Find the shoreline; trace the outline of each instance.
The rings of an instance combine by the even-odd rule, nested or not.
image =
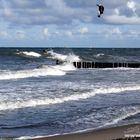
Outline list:
[[[129,125],[119,126],[110,128],[106,128],[94,130],[87,131],[78,133],[68,134],[60,135],[38,138],[32,138],[35,140],[110,140],[121,139],[119,138],[124,139],[138,137],[140,138],[140,124],[131,124]]]

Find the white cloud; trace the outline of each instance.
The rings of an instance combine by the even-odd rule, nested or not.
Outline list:
[[[122,36],[123,32],[119,29],[121,28],[115,27],[113,28],[109,28],[102,31],[100,33],[104,35],[105,37],[110,38],[110,37],[114,38],[118,38],[122,39],[124,37]]]
[[[128,1],[127,3],[127,7],[131,9],[132,10],[134,15],[137,16],[136,9],[136,3],[133,1]]]
[[[4,15],[8,17],[12,15],[12,11],[10,7],[9,2],[5,0],[2,0],[2,3],[1,4],[3,5],[3,9]]]
[[[140,31],[133,30],[129,30],[131,31],[128,31],[127,35],[128,37],[139,38],[140,36]]]
[[[86,27],[81,28],[79,29],[79,33],[84,34],[88,33],[89,31],[90,30]]]
[[[16,31],[16,37],[19,39],[24,39],[25,37],[25,32],[20,30],[18,31]]]
[[[134,12],[136,9],[136,3],[133,1],[128,1],[127,3],[127,7],[133,10]]]
[[[119,34],[120,36],[121,32],[120,29],[117,27],[115,28],[111,31],[113,35],[114,34]]]
[[[115,15],[119,15],[120,13],[119,9],[117,8],[116,7],[114,11]]]
[[[48,28],[44,28],[44,32],[43,30],[45,36],[48,36],[46,37],[50,36],[49,29]]]
[[[133,29],[129,28],[123,28],[119,27],[121,26],[117,27],[113,26],[115,27],[103,28],[99,31],[95,33],[98,34],[100,36],[101,36],[105,37],[109,39],[112,38],[116,39],[120,39],[129,38],[127,39],[132,38],[130,39],[134,38],[132,39],[139,38],[140,38],[140,30]]]
[[[55,31],[54,34],[56,35],[60,35],[60,32],[59,31]]]
[[[85,24],[89,23],[94,24],[98,23],[103,24],[119,24],[130,24],[130,19],[131,21],[132,19],[131,24],[139,24],[138,20],[139,20],[140,12],[140,1],[136,0],[120,0],[106,1],[108,0],[103,1],[105,8],[104,16],[101,19],[97,18],[97,12],[96,1],[92,0],[2,0],[2,2],[0,6],[1,9],[0,14],[1,18],[7,23],[17,26],[17,25],[22,26],[43,25],[45,26],[51,24],[59,26],[68,25],[72,25],[75,20],[79,21],[79,23],[83,23]],[[124,23],[121,17],[126,17],[125,18]],[[120,16],[119,18],[118,17],[114,17],[114,15],[119,16]],[[138,19],[136,19],[136,15],[137,17]],[[103,18],[106,17],[108,18]],[[120,22],[118,21],[121,20]]]
[[[56,12],[56,14],[62,14],[60,15],[66,14],[66,13],[70,8],[66,6],[65,2],[62,0],[55,0],[55,2],[51,0],[45,0],[46,5],[49,9],[50,8]],[[64,11],[65,11],[65,12],[64,13]]]
[[[72,31],[66,31],[65,33],[67,36],[72,37],[73,35]]]
[[[8,33],[5,31],[0,31],[0,37],[3,38],[7,38],[8,37]]]
[[[132,17],[129,17],[116,15],[112,15],[110,16],[106,16],[103,18],[107,21],[106,22],[114,24],[140,24],[140,17],[134,17],[136,16]]]

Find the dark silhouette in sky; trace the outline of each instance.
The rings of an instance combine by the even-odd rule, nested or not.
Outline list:
[[[97,4],[99,12],[98,17],[100,18],[104,11],[104,6],[100,4]]]

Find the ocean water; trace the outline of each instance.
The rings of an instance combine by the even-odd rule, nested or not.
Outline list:
[[[104,127],[112,127],[112,126],[129,124],[140,123],[140,68],[118,68],[96,69],[76,69],[71,62],[77,61],[81,61],[112,62],[140,62],[140,49],[94,49],[90,48],[84,49],[78,49],[62,48],[48,49],[49,55],[43,53],[43,49],[38,49],[32,48],[28,49],[22,48],[7,49],[1,48],[0,51],[0,137],[12,137],[17,138],[22,137],[22,138],[53,135],[59,134],[70,133],[89,130],[90,129],[96,129]],[[56,60],[65,62],[56,66]]]

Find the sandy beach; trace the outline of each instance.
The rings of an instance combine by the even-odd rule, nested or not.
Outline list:
[[[75,134],[69,134],[57,136],[48,137],[44,138],[38,138],[35,140],[110,140],[121,139],[119,138],[124,139],[137,137],[137,139],[140,138],[140,124],[133,124],[131,125],[121,126],[117,127],[102,129],[95,130],[81,133]]]

